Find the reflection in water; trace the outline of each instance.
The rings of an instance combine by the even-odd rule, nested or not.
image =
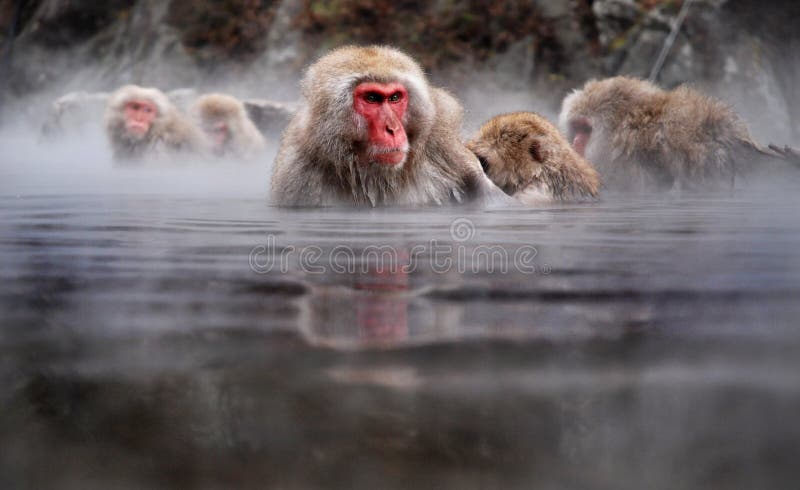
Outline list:
[[[57,195],[0,198],[0,306],[3,322],[0,331],[0,488],[787,488],[798,480],[800,374],[800,228],[797,193],[614,199],[591,205],[560,205],[538,210],[275,210],[258,200],[193,197]],[[490,272],[485,261],[475,271],[439,270],[431,252],[430,241],[466,247],[465,260],[477,246],[536,247],[537,272]],[[344,244],[355,252],[354,267],[313,273],[293,263],[287,270],[253,271],[248,257],[270,235],[278,248],[316,246],[326,253]],[[390,246],[409,268],[389,267],[362,252],[370,246]],[[470,220],[475,232],[466,242],[449,229],[455,218]]]

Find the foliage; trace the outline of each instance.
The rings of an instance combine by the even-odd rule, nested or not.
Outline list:
[[[414,0],[336,0],[330,1],[304,0],[304,7],[294,23],[307,35],[320,41],[316,44],[324,49],[348,43],[384,43],[394,45],[413,53],[428,69],[470,59],[485,60],[495,53],[504,51],[513,43],[531,35],[537,42],[537,47],[546,51],[551,34],[546,23],[542,22],[538,10],[530,1],[448,0],[433,2]]]
[[[267,34],[272,22],[277,2],[270,0],[189,0],[185,1],[171,1],[167,21],[180,31],[181,40],[186,50],[202,60],[218,61],[222,58],[246,60],[262,52],[265,46]]]

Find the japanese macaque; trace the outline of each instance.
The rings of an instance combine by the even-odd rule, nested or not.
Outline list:
[[[249,117],[244,104],[234,97],[222,94],[209,94],[201,97],[195,102],[191,110],[193,116],[204,132],[214,155],[222,157],[230,157],[243,160],[251,160],[264,152],[265,148],[264,138]]]
[[[106,130],[111,143],[115,161],[127,161],[172,156],[184,152],[203,153],[206,149],[202,133],[189,119],[175,108],[166,95],[157,89],[129,85],[121,88],[111,95],[107,103],[105,120]]]
[[[430,86],[420,66],[405,54],[391,47],[342,47],[324,56],[309,68],[302,82],[303,102],[284,133],[273,170],[271,192],[273,201],[279,205],[306,206],[341,204],[375,206],[401,204],[439,204],[464,201],[473,197],[506,199],[505,195],[486,177],[477,159],[466,147],[460,138],[462,111],[460,104],[447,92]]]
[[[773,153],[754,142],[746,126],[730,108],[721,102],[683,86],[668,92],[644,80],[624,77],[617,77],[599,81],[591,81],[565,98],[558,123],[577,152],[596,166],[606,186],[617,189],[638,190],[681,188],[702,188],[733,185],[736,173],[763,157],[776,157]]]
[[[496,116],[485,123],[467,145],[476,155],[489,178],[506,193],[526,204],[544,203],[559,200],[566,200],[596,197],[600,183],[597,171],[574,151],[555,126],[539,115],[531,112],[517,112]]]

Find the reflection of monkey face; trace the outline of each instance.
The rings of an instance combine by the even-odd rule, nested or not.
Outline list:
[[[387,84],[368,82],[359,84],[354,90],[353,99],[353,105],[357,118],[363,118],[366,126],[366,142],[360,156],[363,163],[369,165],[375,164],[390,167],[400,167],[406,160],[409,149],[407,134],[403,123],[408,105],[408,94],[406,89],[401,83],[391,83]]]
[[[125,127],[128,134],[133,137],[140,139],[145,137],[149,132],[154,120],[158,115],[158,110],[155,104],[150,101],[143,99],[131,99],[124,106]]]

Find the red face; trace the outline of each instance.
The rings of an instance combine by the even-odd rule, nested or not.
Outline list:
[[[575,149],[580,155],[585,157],[586,147],[587,146],[592,133],[592,127],[590,121],[584,117],[573,120],[570,124],[570,135],[572,139],[572,144]]]
[[[391,166],[400,165],[405,162],[408,152],[408,139],[403,123],[408,104],[408,94],[406,89],[401,83],[390,83],[386,84],[371,82],[366,82],[358,85],[354,91],[354,110],[367,121],[368,138],[365,159],[369,162],[374,162],[384,165]]]
[[[124,112],[126,128],[127,132],[140,137],[146,135],[149,131],[153,121],[158,116],[158,110],[155,104],[147,100],[141,99],[134,99],[127,102],[124,107]]]
[[[230,138],[230,130],[228,126],[225,122],[219,121],[207,127],[206,130],[212,141],[215,149],[219,150],[223,150]]]

